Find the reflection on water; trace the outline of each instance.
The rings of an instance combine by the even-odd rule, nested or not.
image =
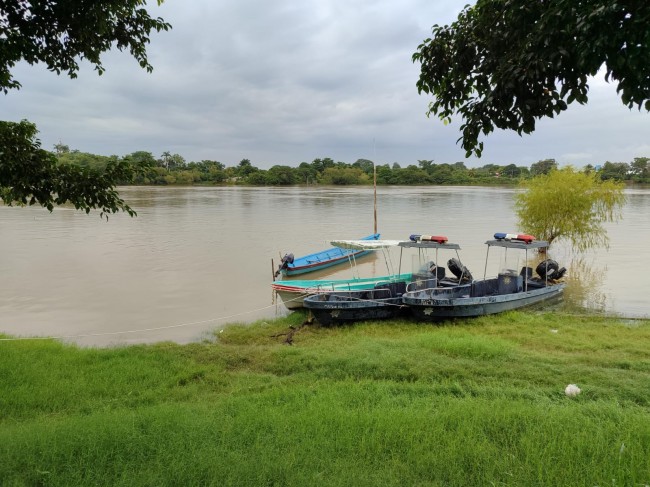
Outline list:
[[[300,188],[129,188],[121,189],[122,197],[139,212],[137,218],[114,214],[108,221],[60,207],[51,214],[41,209],[0,207],[0,267],[5,285],[0,288],[0,331],[16,335],[74,336],[74,341],[86,346],[171,340],[179,343],[200,339],[205,333],[234,321],[248,322],[285,314],[284,306],[273,303],[269,286],[277,259],[286,252],[302,255],[329,247],[329,240],[357,238],[373,233],[373,187]],[[378,187],[378,230],[385,239],[406,239],[411,233],[442,234],[461,245],[460,258],[476,278],[497,273],[499,261],[485,267],[485,242],[496,232],[516,232],[512,198],[515,189],[460,187]],[[599,249],[578,260],[567,248],[555,244],[549,256],[568,269],[567,306],[583,306],[596,311],[636,317],[648,315],[648,277],[643,268],[650,258],[650,190],[630,190],[621,223],[607,226],[611,242],[609,251]],[[388,273],[383,258],[373,255],[359,259],[358,274],[363,277]],[[350,278],[353,273],[346,264],[308,277]]]
[[[601,313],[605,313],[608,308],[607,294],[602,290],[606,275],[606,269],[597,265],[592,262],[588,262],[584,256],[575,257],[567,266],[568,271],[566,277],[567,286],[565,290],[564,297],[567,309],[571,311],[580,311]]]

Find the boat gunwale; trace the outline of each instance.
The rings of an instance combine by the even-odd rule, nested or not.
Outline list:
[[[296,270],[294,269],[305,268],[311,266],[314,264],[320,264],[332,262],[352,255],[354,252],[338,247],[333,247],[316,252],[295,258],[293,263],[288,264],[287,269]],[[337,251],[341,253],[339,256],[322,260],[318,262],[313,262],[306,264],[300,264],[300,262],[308,262],[308,258],[313,258],[333,251]],[[358,240],[374,241],[379,240],[380,235],[378,232]],[[299,262],[298,266],[295,262]]]

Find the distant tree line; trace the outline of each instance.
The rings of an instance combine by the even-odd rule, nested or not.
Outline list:
[[[302,162],[296,167],[285,165],[275,165],[268,169],[261,169],[253,165],[249,159],[242,159],[238,165],[229,167],[220,162],[212,160],[202,160],[198,162],[187,162],[181,155],[164,152],[158,159],[150,152],[138,151],[121,158],[133,164],[147,168],[133,183],[145,185],[223,185],[228,184],[262,186],[311,185],[364,185],[373,183],[374,164],[371,160],[359,159],[353,163],[337,162],[330,158],[316,158],[311,163]],[[554,159],[545,159],[528,166],[487,164],[477,168],[467,168],[463,162],[449,163],[436,163],[432,160],[420,160],[415,164],[402,167],[399,163],[376,165],[377,185],[468,185],[515,184],[521,180],[548,173],[559,166]],[[650,158],[640,156],[629,163],[619,162],[606,162],[601,165],[588,165],[582,170],[587,173],[597,172],[602,180],[650,184]],[[60,143],[54,146],[59,163],[75,165],[85,168],[102,168],[111,160],[119,159],[119,156],[103,156],[72,150]]]

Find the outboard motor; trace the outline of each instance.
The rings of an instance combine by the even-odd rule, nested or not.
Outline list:
[[[473,277],[468,269],[461,263],[459,259],[453,258],[448,261],[447,266],[452,273],[461,281],[472,281]]]
[[[535,270],[536,272],[542,279],[547,278],[552,279],[553,274],[558,271],[559,267],[556,261],[550,259],[546,259],[538,264]]]
[[[294,261],[294,255],[291,253],[286,253],[282,258],[279,266],[277,271],[275,273],[275,277],[277,277],[282,271],[283,270],[288,268],[288,265],[293,263]]]

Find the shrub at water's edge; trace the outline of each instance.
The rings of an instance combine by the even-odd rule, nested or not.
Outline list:
[[[183,345],[167,343],[109,349],[84,349],[49,341],[0,341],[0,478],[9,485],[541,485],[642,485],[650,483],[650,356],[645,345],[650,339],[650,321],[515,312],[493,317],[431,326],[402,321],[367,323],[335,328],[300,326],[306,316],[297,312],[284,319],[225,328],[216,341]],[[574,398],[565,396],[566,385],[576,383],[582,392]],[[293,346],[286,345],[287,333],[292,333]]]
[[[625,197],[623,193],[624,185],[611,180],[601,181],[595,173],[590,174],[578,171],[571,167],[564,167],[535,177],[522,183],[525,191],[515,195],[515,208],[520,229],[552,244],[556,240],[564,239],[569,241],[576,250],[584,251],[590,248],[608,245],[608,237],[602,223],[617,221],[621,215],[621,210],[625,202]]]

